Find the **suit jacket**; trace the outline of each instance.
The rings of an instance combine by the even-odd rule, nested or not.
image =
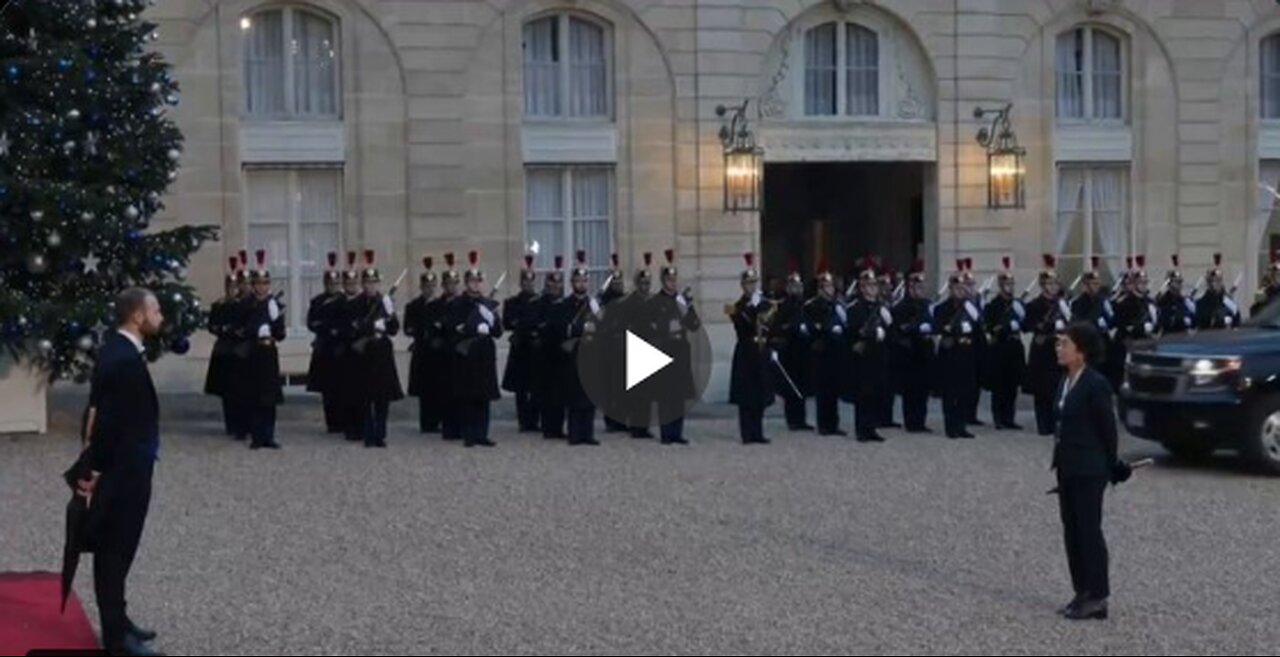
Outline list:
[[[1114,409],[1114,393],[1106,377],[1098,370],[1088,366],[1081,374],[1078,381],[1063,400],[1062,395],[1068,382],[1065,376],[1059,387],[1056,400],[1057,416],[1053,467],[1062,478],[1110,478],[1117,460],[1118,444],[1117,420]]]
[[[92,377],[90,403],[97,410],[89,446],[85,454],[85,464],[94,471],[102,472],[105,478],[118,470],[154,458],[152,441],[159,441],[159,409],[156,391],[143,354],[139,353],[133,342],[117,331],[112,331],[99,352]]]

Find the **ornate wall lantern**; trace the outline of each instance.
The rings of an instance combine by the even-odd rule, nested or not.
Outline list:
[[[981,128],[976,137],[978,143],[986,149],[987,155],[988,190],[988,207],[992,209],[1025,209],[1025,168],[1026,150],[1018,145],[1017,137],[1012,128],[1010,118],[1013,105],[1011,103],[1002,108],[994,109],[975,108],[974,117],[979,120],[991,119],[990,125]]]
[[[724,149],[724,211],[733,213],[744,212],[758,212],[762,209],[764,151],[757,144],[746,114],[750,102],[748,98],[739,106],[730,108],[722,105],[716,108],[716,113],[722,120],[719,136]],[[724,118],[731,114],[726,123]]]

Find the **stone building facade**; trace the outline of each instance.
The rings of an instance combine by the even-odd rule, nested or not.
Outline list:
[[[735,294],[743,251],[759,251],[768,270],[781,274],[791,263],[810,273],[821,259],[849,270],[862,255],[879,254],[900,269],[923,257],[935,274],[960,257],[974,257],[980,276],[1012,255],[1022,281],[1029,281],[1044,252],[1060,253],[1068,275],[1096,254],[1114,271],[1128,254],[1145,253],[1159,274],[1176,252],[1193,277],[1220,251],[1248,294],[1269,251],[1280,246],[1280,225],[1270,220],[1274,198],[1265,188],[1280,185],[1280,6],[1268,0],[162,0],[149,13],[160,26],[160,43],[184,89],[177,117],[187,137],[182,174],[170,193],[165,221],[220,224],[225,239],[203,252],[191,275],[209,300],[218,294],[225,257],[242,248],[268,248],[277,277],[288,280],[296,327],[330,249],[374,249],[389,278],[408,266],[413,282],[421,256],[478,249],[492,280],[504,269],[514,273],[527,246],[537,240],[544,267],[553,253],[587,249],[596,268],[615,250],[630,270],[644,253],[673,248],[725,355],[732,347],[719,308]],[[761,212],[727,213],[723,206],[724,163],[715,108],[748,100],[753,127],[765,152],[765,196]],[[974,109],[1009,105],[1019,143],[1027,149],[1025,209],[988,210],[988,166]],[[191,356],[164,363],[165,378],[177,387],[196,387],[209,344],[201,340]],[[295,329],[285,369],[301,372],[309,335]]]

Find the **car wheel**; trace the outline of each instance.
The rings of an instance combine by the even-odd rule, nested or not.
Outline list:
[[[1163,441],[1162,445],[1175,459],[1190,462],[1198,462],[1207,459],[1216,450],[1213,445],[1191,440],[1176,440],[1172,439]]]
[[[1259,404],[1254,416],[1250,432],[1244,438],[1241,452],[1250,462],[1270,474],[1280,476],[1280,397],[1272,397]]]

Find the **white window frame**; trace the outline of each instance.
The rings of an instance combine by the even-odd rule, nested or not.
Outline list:
[[[277,115],[252,114],[249,110],[249,98],[250,90],[246,75],[248,63],[244,52],[246,42],[242,40],[241,47],[242,64],[240,73],[242,84],[241,115],[243,120],[254,122],[295,121],[341,121],[343,117],[343,99],[341,75],[343,56],[341,45],[341,25],[338,20],[323,12],[314,9],[292,5],[270,7],[244,14],[241,20],[253,21],[259,16],[274,13],[282,14],[282,33],[284,41],[283,58],[284,112]],[[295,86],[296,72],[293,53],[295,16],[300,12],[327,21],[333,30],[334,65],[333,69],[334,113],[319,115],[302,115],[297,112],[297,90]]]
[[[802,115],[806,120],[827,121],[869,120],[886,116],[886,101],[889,90],[885,73],[887,57],[885,33],[875,26],[857,20],[838,19],[822,22],[806,27],[801,34],[800,45],[801,74],[798,81],[799,94],[798,103]],[[807,42],[810,32],[834,24],[836,33],[836,114],[810,114],[807,102],[806,80],[809,69]],[[876,76],[877,90],[877,105],[875,114],[850,114],[848,82],[851,71],[848,60],[849,26],[857,26],[875,35],[877,48]]]
[[[522,81],[521,94],[522,114],[526,122],[564,122],[587,123],[613,122],[615,117],[616,99],[614,37],[612,25],[601,19],[586,13],[570,11],[560,11],[555,13],[538,15],[526,21],[521,28],[521,71]],[[558,22],[557,38],[560,57],[559,66],[559,82],[558,115],[538,115],[530,114],[526,103],[527,91],[524,86],[529,83],[524,75],[525,65],[525,28],[532,24],[552,18]],[[605,75],[605,110],[603,114],[588,116],[571,116],[570,111],[572,88],[572,63],[569,55],[571,46],[571,20],[579,20],[597,26],[602,32]]]
[[[1130,81],[1128,42],[1124,35],[1113,30],[1091,24],[1076,26],[1059,34],[1054,41],[1054,111],[1056,120],[1059,124],[1074,125],[1123,125],[1128,121]],[[1120,106],[1119,117],[1096,118],[1097,111],[1094,99],[1094,34],[1100,31],[1118,42],[1119,58],[1119,100]],[[1058,115],[1060,100],[1062,71],[1058,69],[1056,54],[1059,40],[1080,31],[1084,32],[1083,90],[1083,117],[1066,117]]]
[[[576,266],[576,255],[577,247],[574,243],[574,228],[578,222],[599,221],[600,217],[577,217],[574,207],[574,172],[585,170],[602,170],[608,172],[609,188],[609,214],[605,219],[607,226],[609,251],[604,258],[588,258],[587,269],[591,274],[593,286],[598,287],[612,267],[608,257],[616,248],[617,188],[617,167],[612,164],[559,165],[555,164],[530,164],[525,167],[526,174],[531,170],[560,171],[561,200],[561,217],[555,218],[543,217],[529,218],[526,204],[524,227],[526,245],[530,243],[529,221],[549,222],[556,219],[561,225],[561,242],[564,246],[564,253],[551,253],[544,250],[536,267],[541,268],[550,268],[555,256],[559,255],[563,257],[566,272]]]
[[[1094,256],[1101,257],[1104,268],[1120,271],[1120,265],[1129,254],[1123,253],[1112,254],[1098,252],[1103,250],[1095,236],[1095,210],[1093,202],[1093,181],[1095,171],[1102,169],[1121,170],[1124,174],[1123,197],[1120,204],[1125,240],[1132,252],[1138,242],[1136,220],[1132,209],[1133,187],[1133,170],[1130,162],[1061,162],[1056,166],[1054,183],[1055,195],[1060,188],[1063,169],[1075,170],[1084,172],[1082,195],[1082,208],[1069,211],[1063,208],[1064,199],[1055,198],[1054,229],[1064,213],[1080,213],[1082,253],[1062,252],[1058,258],[1064,262],[1080,262],[1080,271],[1084,271],[1089,267]],[[1074,267],[1062,267],[1066,272],[1076,272]]]
[[[333,250],[340,254],[346,253],[343,247],[343,218],[345,214],[344,171],[342,167],[326,166],[246,166],[241,170],[246,191],[242,197],[244,235],[248,236],[252,227],[268,226],[273,227],[285,226],[289,248],[287,274],[288,294],[285,300],[290,332],[299,334],[307,330],[306,317],[310,298],[304,298],[302,270],[306,264],[302,262],[301,245],[302,223],[300,213],[301,204],[298,200],[300,192],[299,173],[308,170],[326,170],[337,172],[338,207],[336,224],[337,242]],[[283,172],[288,174],[288,217],[285,222],[269,222],[253,221],[247,184],[247,180],[251,173],[261,171]],[[279,266],[268,261],[267,265],[273,274],[273,280],[279,280]],[[247,244],[246,248],[252,261],[254,251],[261,247],[255,244]],[[316,270],[322,272],[327,268],[327,262],[322,261],[313,264]]]

